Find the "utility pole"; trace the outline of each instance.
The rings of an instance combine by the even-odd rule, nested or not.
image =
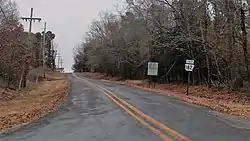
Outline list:
[[[30,17],[21,17],[22,20],[29,21],[29,36],[28,34],[29,40],[29,45],[31,46],[31,38],[32,26],[33,20],[35,22],[36,21],[40,22],[41,20],[41,18],[34,18],[33,16],[34,10],[32,7],[31,10]],[[31,47],[31,54],[31,56],[33,52],[32,51],[33,51]]]
[[[42,18],[34,18],[33,15],[34,10],[32,7],[31,10],[30,17],[21,17],[22,20],[29,21],[29,33],[31,33],[32,29],[32,22],[35,21],[39,21],[40,23],[41,19]]]
[[[37,21],[40,22],[41,20],[41,18],[34,18],[33,15],[34,10],[32,7],[31,10],[30,17],[21,17],[22,20],[29,21],[29,32],[28,36],[29,40],[29,44],[28,45],[30,46],[31,50],[31,59],[33,58],[33,52],[31,40],[32,24],[33,21]],[[30,60],[25,60],[23,70],[24,68],[20,82],[19,88],[19,90],[21,85],[23,86],[21,87],[26,87],[26,78],[28,73],[29,63],[28,63]]]
[[[57,55],[57,51],[54,46],[53,44],[52,47],[52,54],[53,52],[52,57],[52,62],[53,60],[52,64],[52,68],[54,72],[56,68],[56,64],[55,60]]]
[[[57,55],[58,61],[57,68],[59,69],[60,68],[61,56],[60,52],[59,51]]]
[[[43,60],[42,58],[43,64],[42,63],[44,71],[43,75],[44,79],[46,78],[45,67],[46,67],[45,60],[45,55],[46,41],[46,36],[47,24],[45,21],[43,31],[43,37],[41,45],[42,49],[42,54]]]
[[[61,57],[62,56],[58,57],[58,63],[57,68],[60,68]]]
[[[64,62],[63,63],[63,58],[61,57],[59,64],[60,62],[60,68],[61,72],[64,72],[63,64]]]
[[[46,33],[47,23],[46,22],[44,23],[43,36],[42,47],[43,51],[42,49],[43,55],[43,67],[45,67],[45,54],[46,40]]]
[[[62,56],[59,63],[60,63],[60,68],[63,68],[63,62],[64,64]]]

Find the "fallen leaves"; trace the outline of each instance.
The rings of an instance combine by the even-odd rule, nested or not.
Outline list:
[[[9,91],[11,90],[2,90],[4,89],[0,90],[0,101],[8,101],[14,98],[16,96],[11,92]]]
[[[14,127],[29,123],[30,122],[36,120],[50,112],[51,112],[59,108],[60,105],[65,102],[67,95],[68,85],[69,87],[68,82],[64,79],[60,79],[56,78],[58,79],[52,79],[49,81],[42,82],[42,83],[35,87],[30,90],[24,91],[21,92],[23,96],[19,97],[16,97],[8,101],[6,101],[0,100],[2,101],[0,105],[0,130],[4,130],[14,128]]]
[[[135,86],[138,88],[154,92],[158,92],[164,95],[170,96],[174,96],[183,101],[201,106],[203,106],[217,111],[229,114],[239,116],[250,119],[250,111],[246,110],[250,108],[250,102],[247,96],[238,92],[232,93],[234,92],[222,92],[218,90],[206,88],[206,86],[191,86],[189,95],[186,95],[186,86],[184,85],[170,85],[172,84],[166,85],[168,84],[162,85],[158,84],[157,83],[156,88],[145,88],[145,84],[144,86]],[[133,87],[136,85],[132,84],[128,84]]]
[[[207,86],[203,85],[194,86],[190,86],[190,91],[189,95],[186,95],[186,85],[170,84],[156,84],[156,88],[148,88],[148,84],[146,81],[140,80],[134,80],[118,81],[110,80],[109,77],[105,77],[101,74],[95,74],[97,73],[92,74],[88,73],[88,77],[94,76],[94,79],[104,79],[101,81],[105,82],[119,84],[125,84],[129,86],[148,91],[152,92],[156,92],[156,94],[159,94],[169,96],[173,96],[185,102],[205,107],[224,113],[239,116],[250,119],[250,95],[247,94],[243,92],[221,91],[217,89],[213,88],[208,88]]]

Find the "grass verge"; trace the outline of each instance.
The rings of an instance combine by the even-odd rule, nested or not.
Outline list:
[[[3,132],[7,131],[10,129],[16,128],[27,124],[40,118],[53,111],[57,110],[60,106],[62,104],[67,100],[67,93],[69,85],[65,77],[61,74],[56,74],[56,77],[54,78],[52,73],[48,75],[46,80],[38,84],[33,85],[23,90],[19,91],[2,91],[2,93],[5,93],[5,97],[9,97],[7,99],[5,98],[0,99],[0,130]]]

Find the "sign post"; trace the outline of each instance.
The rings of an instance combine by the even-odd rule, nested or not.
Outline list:
[[[192,72],[195,66],[194,64],[194,60],[186,60],[185,69],[188,73],[188,80],[187,91],[187,95],[189,95],[189,91],[190,79],[191,72]]]
[[[149,77],[149,89],[150,87],[151,81],[151,77],[154,76],[158,76],[158,62],[148,62],[148,73],[147,73]],[[155,86],[155,81],[154,83],[154,88]]]

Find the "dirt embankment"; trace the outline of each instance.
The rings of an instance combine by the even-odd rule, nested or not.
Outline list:
[[[40,118],[48,113],[58,109],[62,103],[66,101],[67,97],[67,93],[69,85],[65,77],[61,74],[50,73],[44,81],[38,84],[31,85],[27,88],[20,91],[12,91],[0,90],[0,130],[3,131],[21,126],[29,123]]]
[[[120,84],[124,84],[137,88],[153,92],[156,92],[163,95],[169,96],[173,96],[183,101],[212,109],[220,112],[232,115],[239,116],[249,119],[250,119],[250,94],[240,92],[224,91],[213,88],[207,88],[209,87],[203,85],[195,86],[190,86],[190,90],[189,95],[186,95],[186,85],[168,84],[156,84],[156,88],[148,88],[148,82],[141,80],[123,80],[119,78],[111,78],[99,73],[85,73],[84,75],[91,78],[96,79],[100,79],[105,82]]]

